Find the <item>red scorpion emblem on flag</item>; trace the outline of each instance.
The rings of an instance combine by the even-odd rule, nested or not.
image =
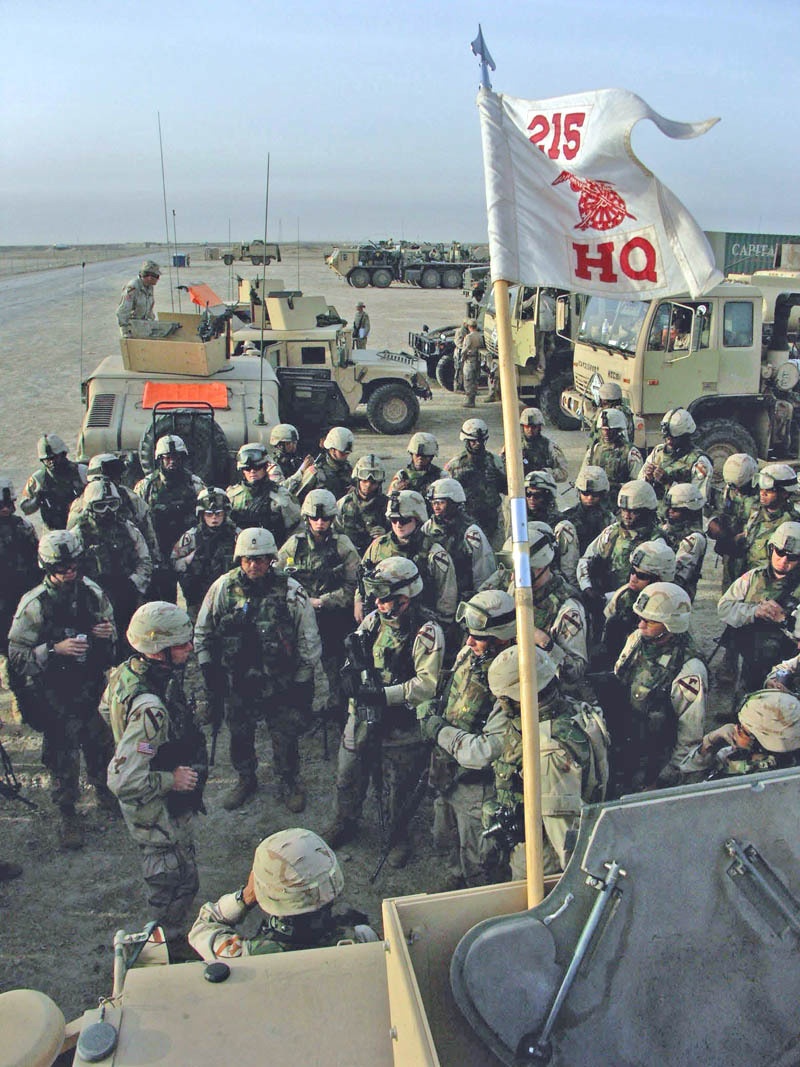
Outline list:
[[[601,231],[612,229],[621,223],[624,218],[637,218],[627,211],[626,201],[614,190],[612,183],[604,180],[583,179],[565,170],[552,182],[554,186],[568,180],[571,191],[580,193],[578,200],[578,208],[581,218],[574,228],[584,231],[590,228]]]

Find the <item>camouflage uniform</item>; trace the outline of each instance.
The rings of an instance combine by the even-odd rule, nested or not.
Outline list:
[[[578,550],[578,557],[585,551],[589,544],[593,540],[608,526],[614,523],[615,517],[613,510],[604,501],[592,507],[587,507],[580,501],[576,506],[563,513],[563,521],[569,522],[575,530],[577,538]]]
[[[104,681],[103,671],[114,662],[115,638],[102,639],[91,636],[92,627],[107,620],[113,625],[113,608],[101,588],[88,578],[80,577],[68,585],[56,586],[47,576],[42,583],[23,595],[16,610],[9,633],[9,663],[12,684],[25,722],[43,733],[41,761],[51,773],[53,802],[63,809],[73,808],[79,796],[80,752],[84,753],[88,781],[95,786],[105,786],[106,767],[112,751],[112,739],[109,731],[96,712]],[[79,633],[89,635],[89,650],[83,662],[72,656],[62,656],[50,651],[55,644]]]
[[[506,473],[503,461],[497,456],[484,448],[481,452],[473,453],[465,449],[445,465],[445,473],[460,482],[467,498],[465,510],[471,515],[491,541],[498,528],[502,505],[502,497],[507,491]]]
[[[459,597],[463,600],[469,599],[497,569],[495,555],[484,532],[461,510],[443,521],[434,517],[426,521],[422,527],[423,534],[441,545],[449,555],[454,565]]]
[[[638,477],[643,465],[642,455],[638,449],[626,442],[616,444],[599,439],[590,445],[583,459],[582,466],[597,466],[605,471],[609,481],[611,498],[616,499],[620,489],[623,484]]]
[[[610,405],[604,409],[601,407],[596,414],[601,410],[609,410],[612,408],[619,410],[624,414],[627,425],[627,437],[629,442],[634,440],[634,417],[631,408],[624,401],[621,403]],[[588,429],[588,433],[590,441],[590,447],[597,441],[601,439],[601,430],[597,425],[597,419],[595,415],[587,428],[584,422],[584,427]]]
[[[85,466],[65,460],[62,469],[52,472],[42,466],[32,474],[26,483],[19,500],[19,507],[25,515],[30,515],[39,510],[45,530],[66,529],[71,502],[82,494],[87,480]]]
[[[397,556],[403,556],[413,561],[418,567],[424,588],[421,597],[422,603],[431,610],[439,624],[446,627],[453,622],[458,601],[458,590],[455,566],[450,556],[438,541],[418,527],[407,543],[401,544],[392,532],[375,539],[364,554],[362,562],[376,564],[381,560]],[[356,604],[361,603],[360,594],[356,593]]]
[[[393,477],[388,490],[389,495],[394,492],[403,489],[409,489],[418,493],[427,500],[427,490],[433,482],[445,476],[445,470],[432,462],[426,470],[419,471],[414,468],[412,464],[402,469],[405,476],[401,479],[399,470]]]
[[[273,535],[277,544],[281,545],[300,522],[300,508],[284,486],[278,486],[267,477],[259,481],[249,485],[243,481],[227,488],[226,492],[231,504],[231,520],[238,528],[258,527],[269,530]]]
[[[81,543],[83,551],[81,567],[84,574],[102,588],[113,605],[115,624],[118,634],[124,634],[133,613],[142,601],[149,585],[153,570],[152,560],[143,537],[135,526],[117,514],[107,523],[99,523],[89,508],[80,515],[73,529]]]
[[[225,676],[227,722],[230,732],[231,763],[242,778],[254,778],[257,765],[255,734],[257,719],[266,719],[272,742],[275,771],[285,786],[291,786],[296,780],[299,767],[298,738],[308,726],[314,670],[321,653],[321,641],[313,609],[302,586],[292,578],[272,571],[265,581],[251,582],[238,566],[217,579],[208,590],[198,615],[195,631],[195,647],[200,666],[211,665]]]
[[[764,680],[765,684],[771,682],[777,682],[795,696],[800,696],[800,653],[776,664],[769,672]]]
[[[303,455],[298,452],[288,453],[278,449],[273,449],[270,453],[270,458],[273,464],[278,468],[277,472],[273,470],[270,471],[270,477],[279,484],[281,484],[291,477],[296,474],[303,462]]]
[[[123,291],[117,310],[117,318],[123,336],[129,332],[131,319],[140,320],[155,320],[154,304],[155,300],[154,287],[145,285],[140,275],[128,282]]]
[[[190,616],[195,618],[207,590],[216,579],[229,570],[239,529],[227,516],[220,526],[210,528],[201,516],[200,522],[185,532],[175,545],[171,554],[172,567],[177,574]]]
[[[630,554],[640,543],[661,537],[656,521],[656,516],[653,512],[652,519],[643,528],[629,529],[616,522],[606,528],[587,548],[577,565],[576,576],[581,592],[593,587],[607,594],[627,582],[630,572]]]
[[[660,503],[660,512],[664,510],[664,498],[667,490],[672,484],[694,482],[707,499],[713,465],[710,458],[696,448],[691,448],[686,452],[677,456],[667,450],[666,442],[661,442],[645,458],[644,465],[638,475],[639,479],[649,481],[645,476],[644,472],[648,465],[652,464],[661,471],[660,479],[654,478],[652,484]]]
[[[576,580],[576,571],[580,557],[578,533],[568,514],[560,513],[552,497],[546,509],[528,508],[527,515],[529,521],[539,521],[547,523],[553,531],[557,552],[553,568],[561,573],[568,583],[574,584]]]
[[[687,592],[694,601],[708,543],[708,539],[702,528],[702,512],[693,512],[688,520],[675,523],[667,521],[658,528],[659,536],[676,552],[676,572],[673,581]]]
[[[776,600],[789,617],[800,599],[800,573],[796,570],[779,580],[768,563],[750,570],[735,580],[718,602],[718,615],[723,622],[734,630],[735,647],[742,657],[742,684],[746,693],[760,688],[767,672],[777,663],[795,651],[795,641],[786,635],[779,624],[756,618],[755,613],[759,604],[767,600]]]
[[[744,544],[745,548],[742,573],[764,565],[768,560],[768,544],[773,534],[783,522],[797,520],[797,514],[790,502],[786,502],[778,512],[769,511],[756,501],[749,514],[744,527]]]
[[[176,596],[176,583],[171,564],[172,549],[184,531],[192,525],[196,516],[197,495],[206,487],[199,477],[184,469],[175,472],[168,480],[161,469],[156,469],[136,484],[133,490],[149,505],[161,557],[161,562],[154,572],[151,591],[154,598],[174,601]]]
[[[136,527],[144,539],[154,566],[160,562],[161,558],[160,551],[149,507],[141,497],[128,487],[114,482],[120,498],[120,517],[126,519]],[[84,511],[83,494],[70,505],[66,528],[70,530],[74,529],[79,517]]]
[[[560,680],[565,683],[576,683],[582,678],[588,664],[587,627],[585,611],[576,591],[558,572],[552,572],[550,577],[541,587],[533,589],[534,625],[549,634],[554,646],[546,650],[557,667]],[[508,591],[513,595],[513,587]]]
[[[353,322],[353,348],[360,350],[366,349],[367,342],[371,327],[369,316],[365,310],[361,309],[356,311]]]
[[[522,434],[522,455],[524,474],[537,470],[549,470],[557,483],[567,482],[568,477],[568,467],[566,458],[561,448],[553,441],[542,433],[532,438],[527,438]]]
[[[8,647],[8,634],[13,616],[22,595],[40,583],[41,577],[37,561],[37,549],[38,539],[32,523],[22,517],[11,514],[6,518],[0,518],[0,656],[6,656]]]
[[[284,487],[300,504],[311,490],[323,488],[329,490],[337,500],[346,494],[352,484],[352,466],[349,460],[334,461],[328,450],[323,450],[321,462],[315,462],[313,468],[303,471],[299,471],[284,482]]]
[[[481,332],[473,329],[467,333],[461,344],[460,351],[460,365],[464,386],[464,391],[468,399],[467,404],[472,407],[478,391],[481,363],[481,351],[483,347],[483,336]]]
[[[389,532],[390,526],[386,514],[388,497],[380,491],[367,499],[361,497],[355,485],[337,503],[339,513],[334,524],[336,530],[346,535],[354,545],[359,554],[363,554],[374,539]]]
[[[136,654],[112,670],[100,706],[100,714],[111,727],[117,749],[108,767],[108,786],[118,799],[129,832],[140,849],[152,916],[163,926],[168,941],[185,933],[186,923],[199,883],[192,832],[193,813],[202,809],[202,785],[192,794],[173,791],[174,768],[191,764],[205,780],[205,741],[186,704],[181,671],[167,669]]]
[[[739,487],[726,484],[720,503],[720,513],[726,517],[730,525],[730,532],[732,537],[743,532],[750,516],[753,511],[760,508],[758,494],[750,495],[743,492]],[[722,552],[723,563],[722,584],[723,593],[729,586],[742,572],[745,565],[745,560]],[[758,565],[765,561],[766,557],[754,564]],[[785,513],[783,518],[789,518]]]
[[[632,609],[639,593],[626,584],[613,593],[604,610],[605,619],[601,643],[602,647],[602,656],[606,663],[614,664],[630,634],[638,628],[639,618]]]

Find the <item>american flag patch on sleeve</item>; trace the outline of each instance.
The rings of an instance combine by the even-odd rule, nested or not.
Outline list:
[[[137,743],[137,752],[144,755],[152,757],[156,754],[156,751],[152,745],[147,741]]]

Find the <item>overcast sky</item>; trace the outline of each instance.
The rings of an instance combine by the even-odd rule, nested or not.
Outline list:
[[[709,230],[797,232],[796,189],[800,149],[796,108],[800,71],[784,41],[796,42],[800,15],[798,0],[637,0],[519,0],[488,5],[469,0],[381,0],[332,3],[304,0],[132,4],[78,0],[0,0],[0,27],[6,42],[0,76],[0,245],[162,240],[165,231],[157,114],[161,115],[170,237],[174,209],[178,242],[233,239],[263,236],[267,154],[271,156],[269,238],[292,242],[299,228],[302,240],[387,237],[485,240],[486,228],[476,95],[480,67],[468,48],[480,22],[497,66],[492,87],[531,100],[596,88],[623,87],[638,93],[655,109],[670,119],[694,121],[718,115],[722,121],[701,139],[679,142],[666,139],[648,122],[636,127],[635,150]]]

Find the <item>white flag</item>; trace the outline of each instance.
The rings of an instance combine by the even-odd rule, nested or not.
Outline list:
[[[722,280],[705,235],[684,206],[634,155],[630,143],[632,129],[639,120],[649,117],[668,137],[684,139],[701,135],[719,120],[681,124],[663,118],[633,93],[615,88],[538,101],[526,101],[481,88],[478,98],[482,135],[492,277],[600,295],[646,298],[685,293],[697,297]]]

